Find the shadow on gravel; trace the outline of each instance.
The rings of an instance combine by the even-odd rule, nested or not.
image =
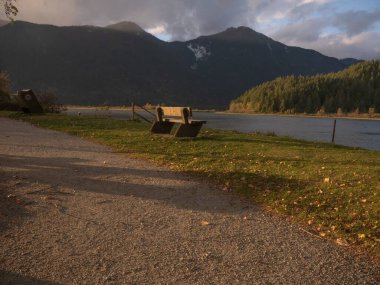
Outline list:
[[[5,230],[9,227],[10,223],[16,223],[27,215],[27,210],[26,212],[25,207],[28,201],[21,199],[13,193],[11,184],[16,184],[15,179],[5,174],[0,168],[0,233]]]
[[[7,284],[18,285],[58,285],[61,283],[52,282],[44,280],[37,279],[32,277],[22,275],[18,273],[11,272],[0,270],[0,284],[7,285]]]
[[[106,162],[105,164],[94,165],[94,161],[76,158],[54,157],[40,157],[18,156],[0,155],[0,160],[4,166],[19,170],[25,175],[45,185],[51,193],[58,192],[60,187],[67,187],[76,190],[114,195],[133,196],[153,200],[160,200],[179,208],[189,209],[198,211],[235,213],[243,208],[233,207],[227,204],[226,199],[213,203],[212,199],[219,199],[220,195],[205,197],[204,192],[199,188],[199,184],[192,183],[195,177],[205,177],[203,173],[189,172],[185,175],[180,175],[176,172],[160,169],[126,168],[114,167]],[[294,189],[301,189],[305,184],[295,179],[286,179],[276,176],[263,175],[251,173],[232,172],[227,174],[221,173],[208,173],[210,180],[222,184],[225,179],[234,180],[240,180],[244,176],[245,183],[239,183],[239,192],[253,196],[259,195],[264,191],[284,191],[290,187]]]

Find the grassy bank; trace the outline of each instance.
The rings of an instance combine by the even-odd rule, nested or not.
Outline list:
[[[4,116],[22,119],[43,127],[63,131],[113,147],[115,151],[127,153],[135,157],[147,159],[190,174],[206,178],[220,185],[224,191],[236,191],[265,206],[272,210],[292,217],[304,225],[305,229],[317,235],[334,240],[342,246],[353,245],[363,247],[380,257],[380,152],[357,149],[321,143],[315,143],[273,136],[246,134],[231,131],[203,130],[198,139],[180,139],[149,134],[149,125],[144,123],[125,121],[102,117],[71,116],[59,115],[33,116],[22,116],[11,113],[0,113]]]

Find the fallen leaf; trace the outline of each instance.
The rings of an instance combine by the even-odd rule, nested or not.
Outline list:
[[[337,240],[336,238],[336,242],[338,245],[345,246],[349,246],[349,244],[346,240],[342,238],[338,238]]]
[[[361,239],[363,239],[367,236],[364,234],[358,234],[358,237]]]

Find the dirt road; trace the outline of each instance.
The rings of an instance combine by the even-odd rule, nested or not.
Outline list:
[[[380,268],[363,256],[355,256],[345,248],[337,246],[307,233],[279,218],[273,217],[258,207],[247,203],[214,187],[188,177],[121,154],[113,153],[105,147],[66,134],[37,128],[26,123],[0,118],[0,284],[348,284],[375,284],[380,281]]]

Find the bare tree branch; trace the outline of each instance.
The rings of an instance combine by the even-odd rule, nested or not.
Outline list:
[[[1,4],[0,10],[3,10],[7,18],[13,21],[13,17],[17,15],[18,14],[18,10],[16,6],[15,7],[16,1],[17,0],[0,0],[0,4]]]

